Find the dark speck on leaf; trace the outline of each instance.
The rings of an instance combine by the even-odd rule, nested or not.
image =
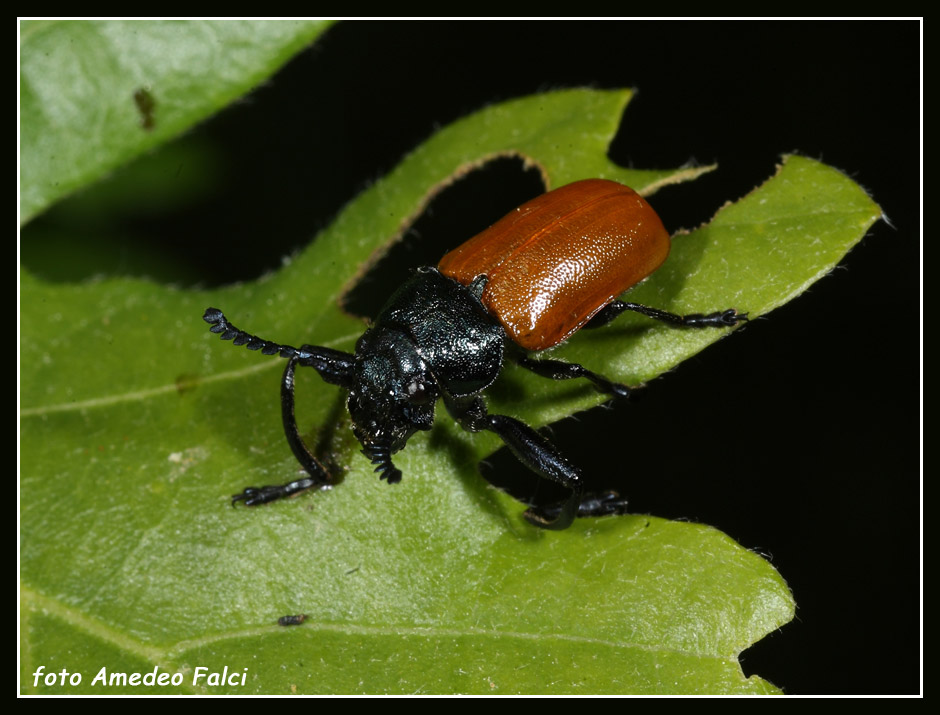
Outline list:
[[[139,88],[134,93],[133,98],[141,117],[141,127],[147,131],[151,131],[154,127],[155,123],[153,113],[156,103],[152,94],[146,88]]]

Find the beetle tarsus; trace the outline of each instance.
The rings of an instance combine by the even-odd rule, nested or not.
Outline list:
[[[735,309],[727,309],[707,314],[694,314],[683,316],[683,325],[687,327],[731,327],[748,320],[748,313],[737,313]]]
[[[289,497],[312,488],[324,485],[310,476],[281,485],[269,485],[261,487],[247,487],[240,493],[232,495],[232,505],[235,506],[239,501],[243,501],[246,506],[255,506],[268,503],[282,498]]]
[[[599,494],[591,493],[582,495],[575,516],[579,518],[588,518],[627,514],[627,500],[621,497],[617,492],[610,491]],[[559,517],[564,509],[569,506],[568,500],[544,506],[532,506],[525,514],[527,520],[536,525],[545,528],[545,523],[551,523]]]
[[[595,517],[613,515],[622,515],[627,513],[627,500],[614,491],[609,491],[599,494],[587,494],[582,497],[577,516],[579,517]]]

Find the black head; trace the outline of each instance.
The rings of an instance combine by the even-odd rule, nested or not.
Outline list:
[[[366,331],[357,344],[355,365],[347,405],[352,420],[354,434],[363,446],[363,452],[378,465],[377,471],[390,481],[398,481],[400,474],[391,464],[390,455],[402,449],[413,434],[419,430],[429,430],[433,424],[435,403],[441,392],[427,365],[408,336],[393,328],[381,327]]]

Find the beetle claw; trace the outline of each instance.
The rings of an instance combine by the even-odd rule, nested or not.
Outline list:
[[[240,501],[244,501],[246,506],[255,506],[275,499],[278,497],[270,495],[266,497],[265,493],[267,489],[270,494],[270,490],[277,490],[273,487],[265,487],[259,488],[251,487],[247,487],[240,493],[232,495],[231,503],[233,507]]]
[[[720,314],[720,319],[722,323],[729,326],[733,326],[741,322],[746,322],[749,320],[748,313],[739,313],[734,309],[727,309]]]
[[[627,500],[614,491],[609,491],[602,494],[588,494],[583,497],[578,510],[577,517],[592,517],[612,515],[622,515],[627,513]]]
[[[579,504],[576,515],[578,518],[610,516],[627,514],[628,501],[613,490],[598,494],[591,493],[583,495]],[[560,516],[567,502],[558,503],[541,506],[531,506],[524,515],[530,523],[540,526],[551,523]]]

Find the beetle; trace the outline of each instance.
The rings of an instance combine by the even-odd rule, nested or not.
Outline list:
[[[626,501],[615,493],[585,494],[582,474],[545,436],[513,417],[489,413],[481,393],[495,381],[507,359],[540,376],[556,380],[585,379],[598,391],[616,398],[628,397],[631,389],[574,363],[531,356],[561,343],[581,329],[603,326],[624,312],[633,311],[680,328],[731,328],[748,317],[732,308],[707,314],[679,315],[615,298],[657,270],[670,251],[670,237],[653,208],[633,189],[612,181],[588,178],[538,196],[444,256],[436,267],[420,267],[389,299],[373,323],[358,340],[353,354],[307,344],[298,348],[262,339],[233,326],[219,309],[208,308],[202,317],[223,340],[288,359],[281,383],[282,420],[288,444],[308,475],[285,484],[246,488],[231,499],[252,507],[331,483],[330,474],[304,444],[294,417],[294,379],[297,366],[314,368],[327,383],[339,385],[348,392],[347,406],[355,435],[382,479],[397,484],[403,475],[391,460],[415,432],[431,430],[438,399],[462,427],[471,432],[489,431],[497,434],[521,463],[541,477],[558,483],[570,490],[567,499],[556,505],[530,507],[523,515],[533,526],[556,530],[568,528],[576,517],[625,513]]]

